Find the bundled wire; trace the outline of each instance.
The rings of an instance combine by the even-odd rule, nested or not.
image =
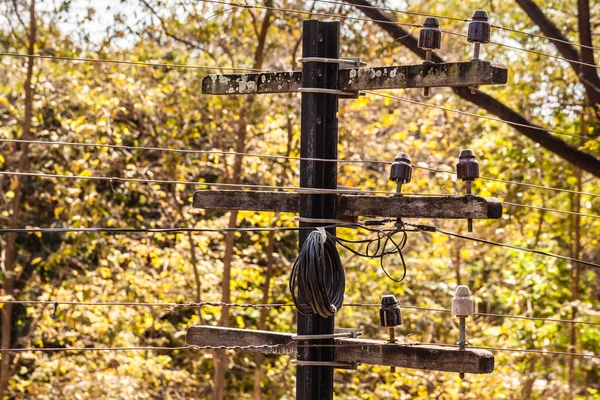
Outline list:
[[[397,229],[390,231],[386,231],[364,227],[361,228],[377,234],[376,238],[357,240],[352,240],[344,239],[331,235],[339,245],[354,254],[360,257],[372,259],[379,259],[381,269],[388,278],[397,283],[401,282],[405,279],[407,271],[406,263],[402,252],[407,242],[408,237],[407,232],[402,221],[397,221]],[[401,278],[397,279],[391,276],[386,269],[384,263],[384,256],[398,254],[401,260],[403,272]],[[349,246],[349,244],[366,244],[364,252],[359,251]],[[400,233],[402,235],[398,243],[394,238],[395,235]],[[387,250],[389,242],[392,244],[392,250]],[[378,223],[381,221],[374,221]]]
[[[332,316],[342,307],[345,289],[345,273],[336,246],[335,236],[328,234],[323,227],[310,233],[305,241],[292,269],[289,285],[295,306],[300,313],[306,315],[317,314],[324,318]]]

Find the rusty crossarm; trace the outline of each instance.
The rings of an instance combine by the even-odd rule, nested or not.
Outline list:
[[[424,64],[363,68],[340,69],[339,74],[339,90],[353,92],[364,90],[434,87],[463,87],[502,84],[507,84],[508,70],[504,65],[479,60],[478,61],[436,64]],[[207,94],[223,95],[232,94],[253,94],[297,92],[301,87],[301,72],[274,72],[242,74],[208,75],[202,80],[202,93]]]

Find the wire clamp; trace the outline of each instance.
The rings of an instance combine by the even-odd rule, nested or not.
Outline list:
[[[362,94],[357,91],[345,91],[337,89],[319,88],[299,88],[297,92],[304,93],[312,93],[327,94],[336,95],[340,96],[344,98],[357,98]]]
[[[362,332],[350,331],[348,332],[339,332],[331,334],[311,335],[293,335],[291,339],[294,341],[317,340],[324,340],[342,338],[356,338],[362,334]]]
[[[303,58],[298,58],[298,62],[303,63],[329,63],[338,64],[341,66],[346,66],[357,67],[366,66],[367,64],[366,62],[362,61],[358,57],[342,58],[334,58],[312,57],[301,57]]]

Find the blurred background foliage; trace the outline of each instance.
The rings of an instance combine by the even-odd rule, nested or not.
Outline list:
[[[28,58],[0,57],[0,138],[29,137],[38,140],[94,143],[299,156],[300,95],[202,96],[201,77],[213,70],[34,60],[31,71],[31,128],[24,131]],[[224,300],[238,303],[291,302],[286,282],[297,250],[296,232],[261,233],[232,234],[230,298],[223,296],[223,271],[228,256],[223,233],[120,234],[78,233],[15,235],[15,262],[7,264],[10,234],[1,237],[3,299],[67,301],[195,302]],[[297,69],[303,15],[228,7],[191,0],[37,1],[35,54],[183,64],[265,68],[275,70]],[[573,263],[426,233],[410,234],[406,252],[409,272],[404,283],[395,283],[384,276],[376,261],[361,259],[341,250],[347,275],[346,302],[378,303],[382,294],[395,294],[403,305],[449,308],[456,284],[469,284],[481,311],[600,322],[598,271],[583,267],[574,286]],[[18,353],[8,361],[2,395],[7,398],[68,399],[154,399],[211,398],[223,388],[217,398],[294,398],[295,370],[288,357],[260,356],[247,352],[183,351]],[[339,102],[340,159],[392,161],[397,151],[407,152],[419,166],[453,170],[461,147],[475,149],[484,176],[597,192],[598,178],[581,171],[503,124],[378,97],[367,96]],[[17,227],[226,227],[232,225],[230,214],[191,208],[194,185],[27,178],[1,175],[0,180],[0,225],[9,227],[18,206]],[[61,307],[14,305],[9,328],[3,318],[3,336],[11,347],[80,347],[185,346],[185,328],[200,323],[288,332],[296,328],[292,309],[260,310],[233,308],[222,318],[222,308]],[[405,370],[393,374],[385,367],[361,366],[358,371],[335,372],[337,398],[476,399],[525,399],[600,398],[600,360],[497,352],[495,373],[458,380],[458,374]],[[294,160],[74,146],[0,143],[0,171],[22,170],[55,174],[290,186],[298,186],[299,162]],[[598,138],[598,121],[572,71],[565,62],[491,45],[483,47],[482,58],[509,66],[510,84],[482,89],[539,124]],[[475,221],[475,236],[599,262],[599,220],[509,206],[501,220]],[[600,353],[600,331],[593,326],[560,324],[481,317],[468,322],[470,342],[474,345]],[[372,23],[342,18],[342,55],[359,56],[371,66],[422,62]],[[494,24],[534,31],[532,22],[513,1],[386,1],[389,7],[468,18],[474,9],[487,9]],[[599,215],[600,206],[596,198],[479,180],[474,192],[519,203]],[[25,53],[30,49],[31,29],[30,0],[3,0],[0,45],[4,52]],[[456,322],[445,314],[406,310],[401,333],[425,342],[455,343],[458,335]],[[340,163],[339,185],[391,191],[387,165],[379,163]],[[462,194],[465,187],[452,175],[417,169],[407,192]],[[377,308],[344,308],[337,314],[337,326],[359,328],[367,338],[386,338],[379,325]],[[577,1],[539,4],[571,40],[577,41]],[[295,226],[292,215],[239,212],[232,223],[246,227]],[[353,7],[287,0],[273,5],[346,16],[364,16]],[[554,54],[553,45],[541,39],[495,30],[494,40]],[[470,45],[462,38],[445,35],[440,53],[450,62],[470,59]],[[479,109],[453,95],[449,89],[435,89],[430,103],[482,114]],[[422,221],[459,232],[466,232],[465,221]],[[593,35],[600,35],[600,4],[592,4]],[[464,22],[444,20],[444,28],[464,33]],[[420,90],[398,90],[393,93],[423,101]],[[398,21],[420,24],[422,18],[396,13]],[[581,148],[598,157],[598,142],[588,142]],[[399,259],[387,259],[391,274],[400,274]],[[223,364],[224,382],[214,377],[219,358]],[[339,230],[348,239],[362,235],[352,231]],[[256,50],[262,33],[265,48]],[[579,147],[579,138],[566,138]]]

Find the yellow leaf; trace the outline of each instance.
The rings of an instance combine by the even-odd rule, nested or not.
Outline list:
[[[38,257],[33,260],[31,262],[32,265],[35,265],[42,261],[42,258],[40,257]]]
[[[92,172],[91,171],[86,169],[87,170],[82,171],[79,175],[80,176],[92,176]]]

